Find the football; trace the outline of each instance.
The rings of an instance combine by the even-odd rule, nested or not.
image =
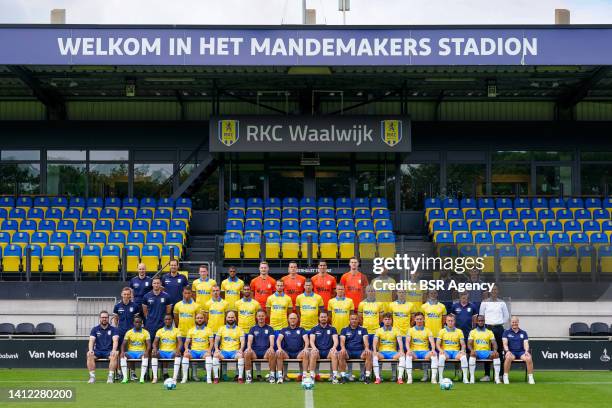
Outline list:
[[[447,378],[443,378],[440,382],[440,389],[446,391],[451,390],[453,386],[453,383],[451,379]]]
[[[164,381],[163,385],[166,390],[172,390],[176,389],[176,382],[174,379],[170,378],[169,378]]]
[[[305,390],[312,390],[314,387],[314,383],[313,379],[309,377],[305,377],[302,382],[302,388]]]

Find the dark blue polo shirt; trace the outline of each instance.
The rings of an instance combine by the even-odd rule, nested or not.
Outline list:
[[[364,341],[363,338],[368,335],[368,330],[360,326],[353,329],[349,326],[341,330],[340,336],[345,336],[345,347],[348,351],[356,353],[365,351]]]
[[[288,326],[279,332],[283,335],[283,339],[281,345],[284,350],[289,353],[297,353],[303,350],[305,346],[303,336],[308,332],[301,327],[297,327],[293,329]]]
[[[129,287],[133,290],[134,296],[134,302],[140,306],[143,301],[144,295],[152,290],[152,279],[146,275],[144,279],[141,279],[137,275],[129,280]]]
[[[508,329],[503,332],[502,338],[506,338],[508,342],[508,347],[510,352],[514,353],[521,353],[525,352],[523,341],[528,339],[528,335],[525,331],[520,328],[518,332],[514,332],[512,329]]]
[[[145,295],[143,304],[147,306],[148,314],[145,324],[145,329],[154,336],[156,331],[164,325],[163,320],[166,313],[166,305],[172,305],[169,295],[162,290],[159,295],[155,295],[153,290]]]
[[[134,302],[129,302],[128,304],[124,304],[122,300],[114,306],[113,310],[113,314],[116,314],[118,317],[118,329],[121,337],[127,332],[127,331],[133,327],[133,319],[136,314],[141,314],[141,309],[139,305]]]
[[[110,325],[104,328],[100,325],[97,326],[93,327],[90,333],[90,336],[95,337],[94,348],[94,352],[106,352],[110,353],[112,351],[113,343],[113,336],[120,336],[116,328]]]
[[[272,327],[268,325],[264,325],[263,327],[256,325],[250,329],[248,335],[253,337],[253,341],[252,346],[253,350],[257,353],[263,353],[270,348],[270,344],[269,339],[270,335],[274,335],[274,331]]]
[[[333,346],[333,335],[338,333],[337,332],[336,328],[328,324],[324,328],[319,325],[312,328],[309,334],[315,336],[315,345],[317,349],[322,350],[330,350]]]
[[[162,276],[162,286],[164,287],[164,291],[169,295],[171,300],[171,304],[173,305],[182,300],[182,294],[183,288],[189,284],[188,279],[178,272],[176,276],[172,277],[170,273],[168,273]]]
[[[453,304],[450,310],[455,315],[456,319],[456,327],[460,328],[464,333],[465,338],[467,339],[472,328],[472,320],[473,316],[477,314],[476,306],[473,303],[469,302],[464,306],[459,302]]]

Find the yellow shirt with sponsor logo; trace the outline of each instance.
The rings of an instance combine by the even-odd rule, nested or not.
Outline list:
[[[475,328],[470,331],[468,338],[469,339],[473,340],[474,346],[474,351],[488,351],[492,350],[491,343],[495,340],[495,336],[491,330],[485,328],[482,330]]]
[[[159,339],[158,347],[160,351],[173,352],[177,349],[178,336],[186,337],[181,335],[180,331],[175,326],[168,330],[165,326],[157,330],[155,337]]]
[[[336,297],[329,300],[328,305],[328,309],[331,313],[331,323],[333,327],[335,327],[339,334],[343,328],[349,326],[349,321],[350,313],[355,309],[353,300],[347,297],[341,298]]]
[[[439,302],[435,304],[431,304],[428,302],[421,304],[421,309],[424,314],[425,318],[425,326],[430,329],[432,333],[438,333],[442,328],[442,318],[446,313],[446,308],[443,304]]]
[[[421,306],[423,303],[423,291],[417,288],[414,290],[407,290],[406,293],[406,300],[411,303],[413,304],[413,313],[415,313],[421,310]]]
[[[413,306],[410,302],[405,302],[401,303],[396,300],[389,305],[389,309],[393,316],[393,327],[399,330],[402,336],[405,336],[409,329],[410,328],[411,314],[414,313]]]
[[[358,308],[358,312],[362,314],[362,326],[369,331],[367,333],[373,333],[380,328],[380,315],[384,310],[384,306],[380,303],[376,301],[371,301],[365,300],[360,303]]]
[[[234,351],[240,349],[240,339],[244,337],[244,332],[241,328],[236,325],[233,326],[225,325],[218,330],[217,335],[221,339],[219,346],[220,350],[225,351]]]
[[[321,296],[313,292],[309,296],[305,293],[298,295],[296,299],[296,307],[300,307],[300,326],[306,330],[309,330],[318,324],[318,320],[319,310],[325,305]]]
[[[208,278],[205,280],[199,279],[194,280],[192,284],[192,289],[196,294],[196,301],[200,307],[200,310],[204,310],[208,301],[212,299],[212,287],[218,285],[214,279]]]
[[[207,302],[204,310],[208,313],[208,320],[207,325],[215,332],[222,326],[225,324],[225,313],[227,310],[227,302],[222,299],[216,300],[212,299]]]
[[[375,337],[378,338],[378,343],[377,350],[381,352],[385,351],[398,351],[398,345],[397,338],[401,335],[397,329],[392,327],[390,330],[387,330],[383,327],[379,327],[375,333]]]
[[[146,341],[150,341],[150,335],[148,331],[143,328],[138,331],[132,328],[125,333],[124,340],[127,344],[126,351],[146,351]]]
[[[200,310],[200,306],[193,299],[189,303],[185,303],[182,299],[174,306],[174,314],[178,315],[179,321],[178,328],[182,337],[186,337],[190,329],[195,326],[195,317],[196,313]]]
[[[190,339],[190,344],[189,348],[192,350],[199,351],[209,350],[211,345],[211,339],[214,335],[214,331],[207,326],[195,326],[189,330],[187,337]]]
[[[287,315],[288,311],[292,310],[293,306],[291,298],[283,292],[280,296],[277,292],[276,292],[267,298],[266,304],[266,308],[270,308],[270,324],[274,330],[280,330],[287,326]]]
[[[463,331],[455,327],[451,330],[446,327],[440,330],[437,337],[441,340],[441,349],[448,351],[457,351],[461,350],[461,341],[464,337]]]
[[[243,298],[235,302],[235,307],[238,314],[238,325],[246,334],[256,323],[256,319],[255,319],[257,311],[260,310],[260,304],[252,298],[247,299]]]
[[[430,348],[430,343],[429,339],[433,336],[432,332],[424,326],[420,330],[417,326],[413,326],[415,327],[410,328],[407,335],[410,337],[410,342],[409,346],[412,351],[428,351]]]
[[[388,276],[378,276],[372,280],[372,285],[376,288],[375,293],[375,297],[377,302],[381,303],[384,309],[384,312],[390,312],[389,307],[393,299],[393,291],[388,289],[388,285],[396,283],[396,281],[392,277]]]
[[[223,280],[220,287],[220,290],[225,293],[224,299],[228,304],[228,310],[236,310],[235,302],[239,300],[241,292],[244,286],[244,282],[240,279],[231,280],[228,278]]]

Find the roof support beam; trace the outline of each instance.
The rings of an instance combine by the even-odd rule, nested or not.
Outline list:
[[[47,107],[47,118],[51,120],[66,120],[66,108],[63,98],[55,91],[44,88],[39,80],[28,70],[21,66],[7,66],[7,68],[32,91],[33,95],[42,103]]]
[[[557,102],[556,110],[557,118],[566,120],[573,119],[574,115],[573,111],[575,106],[588,95],[589,91],[597,85],[598,83],[612,72],[612,67],[608,66],[600,66],[595,69],[590,76],[581,81],[578,85],[560,97]]]
[[[441,90],[438,95],[435,102],[434,117],[434,121],[439,121],[439,119],[441,115],[441,105],[443,101],[445,95],[445,91]]]

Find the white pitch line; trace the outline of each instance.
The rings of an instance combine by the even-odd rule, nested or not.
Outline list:
[[[313,391],[311,390],[305,390],[305,394],[304,407],[307,408],[314,408],[313,393]]]

